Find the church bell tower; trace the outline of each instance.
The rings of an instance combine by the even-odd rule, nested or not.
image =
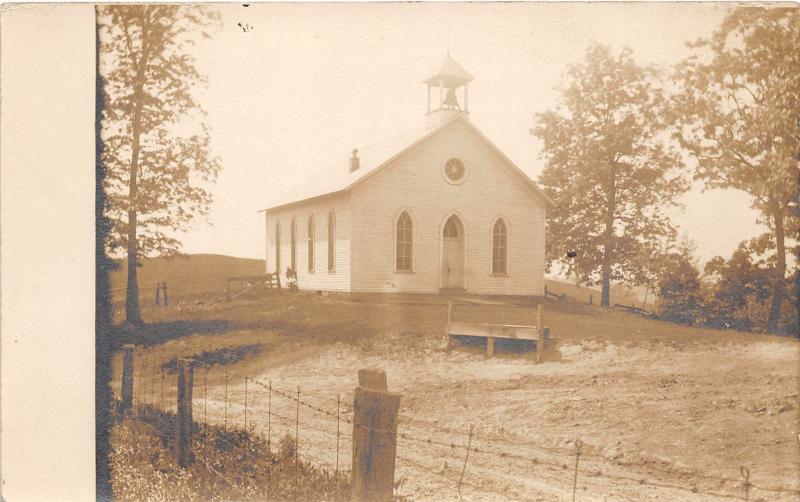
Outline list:
[[[457,63],[450,55],[448,51],[438,70],[430,77],[423,82],[427,85],[427,103],[426,126],[429,130],[458,114],[468,114],[468,83],[473,80],[472,76]]]

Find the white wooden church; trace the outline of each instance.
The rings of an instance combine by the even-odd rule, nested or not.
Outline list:
[[[341,152],[343,160],[303,185],[302,192],[291,191],[291,199],[266,209],[267,249],[267,272],[279,272],[284,283],[288,267],[296,271],[299,289],[350,292],[398,292],[433,293],[452,290],[491,295],[543,295],[544,285],[545,220],[547,207],[553,203],[544,192],[469,121],[468,84],[474,78],[447,54],[440,68],[427,81],[427,110],[424,127],[365,148]]]

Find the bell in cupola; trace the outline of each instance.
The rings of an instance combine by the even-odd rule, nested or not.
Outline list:
[[[468,114],[469,110],[468,103],[468,84],[474,78],[456,62],[450,55],[449,50],[436,72],[423,82],[427,85],[427,94],[428,102],[426,118],[426,124],[428,128],[436,127],[457,114]]]
[[[448,89],[443,105],[444,108],[452,109],[461,111],[461,109],[458,103],[456,95],[454,89]]]

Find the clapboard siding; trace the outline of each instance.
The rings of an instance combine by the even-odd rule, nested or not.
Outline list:
[[[353,189],[351,193],[352,233],[352,292],[437,292],[440,288],[441,233],[445,220],[454,212],[464,221],[466,237],[466,290],[472,293],[510,295],[542,295],[544,286],[544,246],[545,212],[543,203],[531,190],[480,137],[464,124],[455,121]],[[412,273],[394,272],[394,222],[403,210],[408,210],[414,221],[414,269]],[[491,275],[491,240],[492,224],[500,215],[505,219],[508,227],[508,276]],[[443,176],[442,167],[450,157],[460,157],[467,165],[467,178],[461,185],[450,185]]]
[[[267,211],[266,217],[267,239],[267,272],[275,272],[275,226],[280,221],[281,239],[280,272],[282,281],[286,281],[285,272],[291,263],[291,247],[290,232],[292,217],[297,221],[297,241],[296,256],[299,288],[307,290],[340,291],[350,291],[351,279],[351,214],[348,194],[297,205],[283,209]],[[329,273],[327,256],[328,216],[330,210],[334,211],[336,224],[335,229],[335,271]],[[315,262],[314,272],[308,271],[307,224],[308,218],[313,212],[316,230],[314,242]]]

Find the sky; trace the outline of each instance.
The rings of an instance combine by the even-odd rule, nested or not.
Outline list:
[[[730,4],[681,2],[677,3],[406,3],[217,5],[222,14],[222,27],[211,37],[196,46],[198,68],[209,77],[207,87],[196,91],[208,115],[213,150],[221,159],[223,168],[213,189],[214,202],[207,218],[199,218],[190,231],[180,237],[186,253],[215,253],[263,259],[265,251],[264,209],[304,177],[304,173],[326,166],[357,148],[423,125],[427,98],[423,80],[436,70],[448,47],[453,58],[476,78],[470,85],[470,120],[535,181],[542,170],[541,144],[530,132],[536,114],[553,109],[558,103],[557,87],[569,65],[581,61],[587,47],[594,43],[610,45],[616,50],[629,45],[638,64],[672,65],[690,54],[684,43],[710,35],[722,20]],[[695,241],[701,263],[716,255],[729,256],[740,242],[763,232],[745,194],[731,190],[702,191],[702,184],[698,183],[682,199],[685,208],[671,212],[680,232]]]

